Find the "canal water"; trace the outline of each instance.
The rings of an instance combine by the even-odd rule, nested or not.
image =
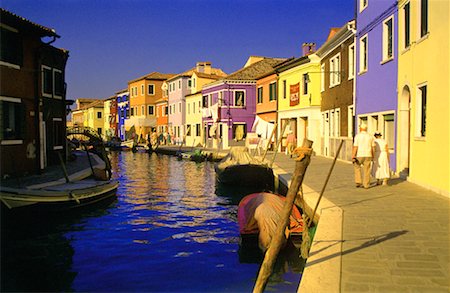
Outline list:
[[[214,167],[210,162],[199,163],[178,160],[174,157],[164,155],[126,152],[111,154],[114,178],[120,182],[116,200],[78,213],[2,222],[1,291],[68,291],[103,292],[251,292],[256,279],[262,257],[258,254],[241,251],[239,244],[240,239],[238,231],[236,199],[216,187]],[[303,263],[297,250],[292,249],[281,256],[266,290],[278,292],[296,292],[300,280]]]

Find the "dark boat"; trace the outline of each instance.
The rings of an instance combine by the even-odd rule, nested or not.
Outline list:
[[[273,190],[274,184],[274,177],[273,170],[266,164],[262,163],[258,160],[250,155],[247,147],[235,147],[231,149],[229,154],[221,161],[215,165],[215,170],[217,175],[217,179],[220,184],[239,186],[256,186],[263,190]]]

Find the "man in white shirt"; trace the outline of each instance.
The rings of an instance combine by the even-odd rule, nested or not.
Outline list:
[[[367,133],[367,124],[360,124],[360,132],[355,136],[354,141],[353,147],[352,158],[353,163],[355,172],[355,179],[356,187],[360,187],[369,188],[370,182],[370,175],[371,163],[373,159],[374,149],[375,145],[373,137]],[[363,173],[361,177],[361,168]]]

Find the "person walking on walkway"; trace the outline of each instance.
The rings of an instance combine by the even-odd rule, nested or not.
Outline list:
[[[373,165],[372,172],[372,176],[377,179],[377,185],[384,184],[382,185],[387,185],[390,177],[389,156],[389,151],[387,143],[382,137],[382,134],[379,132],[375,132],[374,137],[375,137],[374,144],[375,142],[374,155]]]
[[[356,187],[360,187],[369,188],[370,182],[370,171],[371,163],[373,158],[375,142],[373,137],[367,133],[367,124],[360,124],[360,131],[355,137],[353,146],[352,157],[353,164],[354,166]]]

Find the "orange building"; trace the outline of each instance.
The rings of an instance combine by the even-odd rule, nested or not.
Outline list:
[[[156,110],[157,102],[163,98],[162,86],[165,80],[175,75],[171,74],[165,74],[157,72],[153,72],[149,74],[130,81],[128,83],[128,90],[130,94],[130,117],[126,122],[126,130],[129,131],[134,126],[136,135],[142,140],[146,139],[147,134],[157,130],[157,112]]]

